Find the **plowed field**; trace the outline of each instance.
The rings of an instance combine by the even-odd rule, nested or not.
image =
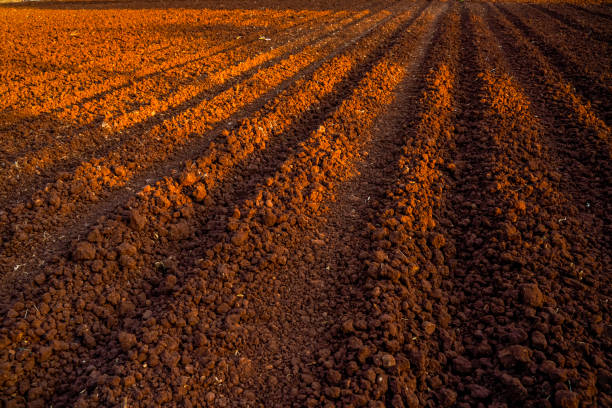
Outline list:
[[[151,2],[121,1],[8,4],[0,10],[0,407],[497,407],[612,407],[612,7],[608,4],[398,0],[252,0]]]

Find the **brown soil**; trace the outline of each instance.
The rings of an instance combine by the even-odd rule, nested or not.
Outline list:
[[[583,1],[555,2],[256,0],[149,2],[131,1],[40,2],[0,7],[0,190],[0,407],[198,407],[612,407],[612,332],[609,301],[612,294],[612,95],[611,6]]]

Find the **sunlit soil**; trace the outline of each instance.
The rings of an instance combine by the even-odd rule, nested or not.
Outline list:
[[[612,7],[580,1],[558,2],[252,0],[151,2],[119,1],[13,3],[0,9],[0,407],[289,407],[612,407],[610,309],[612,258],[612,115]]]

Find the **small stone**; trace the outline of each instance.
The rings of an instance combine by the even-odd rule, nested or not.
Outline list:
[[[547,342],[546,338],[544,334],[538,331],[534,331],[531,336],[531,340],[533,345],[536,349],[544,350],[547,346]]]
[[[542,293],[539,288],[537,284],[525,284],[520,287],[521,291],[521,295],[524,303],[532,307],[541,307],[543,303],[544,298]]]
[[[531,351],[526,347],[518,345],[514,345],[501,350],[498,354],[499,359],[504,367],[509,367],[515,365],[519,363],[527,363],[530,361]]]
[[[306,373],[302,373],[301,376],[303,382],[308,385],[312,384],[314,381],[314,377],[311,375]]]
[[[177,278],[175,275],[171,274],[170,274],[165,277],[163,287],[167,290],[172,290],[175,286],[177,282]]]
[[[45,282],[46,278],[44,273],[40,273],[39,275],[38,273],[34,279],[35,283],[40,286],[41,285]]]
[[[127,242],[123,242],[117,249],[120,255],[136,256],[137,254],[137,250],[135,246]]]
[[[328,371],[327,376],[328,381],[332,384],[338,384],[341,380],[342,377],[339,371],[332,369]]]
[[[126,254],[122,254],[119,259],[119,264],[120,262],[121,266],[127,269],[133,269],[135,268],[137,264],[136,260],[132,257]]]
[[[383,251],[382,250],[378,250],[374,252],[374,257],[376,261],[376,262],[380,263],[384,262],[389,259],[388,258],[387,254]]]
[[[50,347],[41,347],[39,351],[39,357],[41,362],[48,360],[52,353],[52,348]]]
[[[87,242],[78,243],[74,252],[74,257],[76,261],[85,260],[94,260],[96,253],[96,249],[91,243]]]
[[[357,352],[357,357],[358,361],[362,364],[367,360],[367,358],[371,356],[372,352],[372,351],[367,345],[360,348],[358,354]]]
[[[184,186],[189,186],[195,183],[198,179],[195,173],[193,172],[188,172],[183,174],[181,178],[181,184]]]
[[[275,214],[270,211],[267,211],[263,219],[266,226],[270,227],[275,225],[277,221],[277,218]]]
[[[432,335],[436,329],[436,325],[434,323],[428,322],[424,322],[423,324],[423,328],[426,334],[428,335]]]
[[[179,222],[179,223],[171,225],[169,229],[169,238],[176,241],[185,239],[189,237],[190,232],[190,228],[188,223],[184,221]]]
[[[519,379],[508,374],[509,373],[504,373],[500,378],[502,382],[505,386],[508,392],[512,397],[513,399],[521,401],[527,397],[528,393],[527,389],[523,385]]]
[[[43,303],[40,304],[38,308],[40,313],[43,315],[46,315],[50,310],[50,306],[49,308],[48,304],[43,302]]]
[[[336,386],[331,386],[333,387],[326,387],[325,391],[325,395],[329,398],[334,399],[336,399],[340,397],[341,392],[340,388]]]
[[[230,314],[226,316],[225,322],[227,326],[228,327],[232,327],[238,325],[239,325],[241,317],[240,314],[234,313],[236,314]]]
[[[449,388],[445,388],[440,391],[440,400],[441,406],[446,407],[450,407],[454,405],[456,401],[457,397],[457,393]]]
[[[206,198],[207,194],[206,187],[201,183],[196,185],[193,191],[192,196],[193,197],[195,201],[201,202],[202,201]]]
[[[91,334],[87,333],[83,336],[84,341],[87,346],[91,348],[95,347],[97,343],[95,339]]]
[[[219,314],[226,314],[231,309],[229,305],[227,303],[223,303],[219,305],[216,310]]]
[[[353,350],[360,350],[363,346],[363,341],[359,338],[355,336],[351,336],[348,341],[348,347]]]
[[[124,378],[124,385],[127,387],[129,387],[135,384],[135,378],[133,375],[129,375]]]
[[[232,244],[236,245],[237,246],[241,246],[247,241],[248,237],[248,233],[245,231],[239,231],[233,236],[231,240]]]
[[[129,224],[130,228],[135,229],[133,230],[139,231],[143,229],[146,223],[146,221],[145,217],[141,215],[138,211],[133,210],[130,214],[130,220]]]
[[[87,237],[87,240],[92,243],[102,242],[103,241],[103,237],[98,228],[96,228],[90,232],[89,233]]]
[[[469,374],[472,370],[472,365],[470,361],[464,357],[463,356],[459,356],[453,360],[453,365],[456,371],[461,374]]]
[[[384,354],[382,357],[382,362],[384,367],[386,368],[390,368],[395,366],[396,365],[396,361],[394,357],[390,354]]]
[[[445,237],[441,234],[437,234],[439,233],[433,235],[431,239],[431,243],[433,247],[438,249],[443,247],[446,245],[446,241]]]
[[[319,401],[316,399],[312,398],[308,398],[306,401],[305,406],[307,408],[313,408],[317,407],[318,404],[319,406]]]
[[[127,300],[120,302],[119,309],[119,311],[121,315],[128,315],[134,312],[135,310],[135,305],[131,301]]]
[[[483,386],[476,384],[470,384],[468,387],[471,396],[476,399],[484,399],[488,398],[490,394],[490,390]]]
[[[579,398],[578,394],[568,390],[561,390],[556,392],[555,397],[555,405],[560,408],[578,408],[579,404]]]
[[[136,336],[133,334],[125,332],[124,333],[123,331],[119,333],[118,338],[120,344],[123,350],[126,351],[130,350],[136,343]]]
[[[344,321],[342,324],[342,331],[345,333],[351,333],[355,331],[354,327],[353,326],[353,321],[349,319],[349,320]]]
[[[205,399],[209,404],[213,403],[216,397],[215,393],[213,392],[208,392],[205,397]]]
[[[61,203],[61,199],[58,193],[56,192],[52,192],[49,197],[49,204],[54,207],[59,207]]]
[[[119,177],[125,177],[127,174],[127,169],[123,166],[117,166],[113,168],[115,175],[117,175]]]

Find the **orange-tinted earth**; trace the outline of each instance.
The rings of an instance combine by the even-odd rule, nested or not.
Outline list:
[[[612,8],[609,3],[528,1],[239,0],[117,1],[16,2],[0,8],[0,407],[514,407],[612,407],[612,161]]]

